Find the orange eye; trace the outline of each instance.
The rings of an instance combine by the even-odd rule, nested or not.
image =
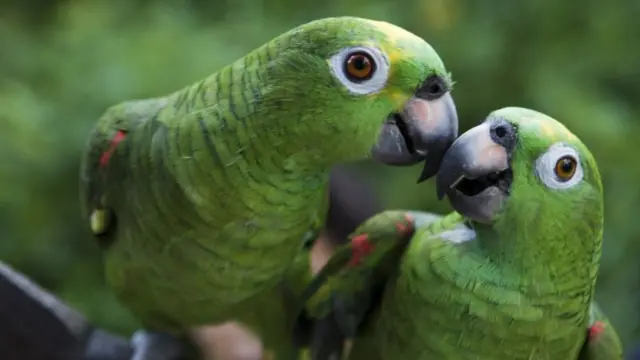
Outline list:
[[[368,80],[372,77],[376,69],[376,66],[374,61],[370,55],[364,52],[355,52],[347,56],[344,66],[344,71],[347,78],[351,81],[356,82],[360,82]]]
[[[564,156],[559,159],[556,163],[554,171],[556,175],[560,181],[567,181],[571,179],[574,175],[576,171],[577,167],[577,163],[576,159],[571,156]]]

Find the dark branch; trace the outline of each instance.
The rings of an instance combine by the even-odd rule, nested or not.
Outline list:
[[[14,270],[5,263],[0,262],[0,358],[4,360],[129,360],[133,352],[128,340],[92,326],[84,316],[69,307],[60,300],[31,281],[24,275]],[[365,182],[355,177],[356,175],[345,169],[337,169],[332,173],[330,187],[330,205],[326,225],[326,229],[335,245],[344,242],[348,235],[364,220],[381,210],[374,193]]]
[[[49,359],[53,360],[86,359],[128,359],[131,355],[131,349],[125,339],[94,328],[83,316],[6,264],[0,261],[0,323],[0,358],[8,360],[34,360]]]

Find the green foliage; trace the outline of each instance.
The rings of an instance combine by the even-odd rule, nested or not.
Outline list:
[[[390,21],[426,38],[439,52],[456,82],[454,93],[463,132],[484,118],[491,110],[510,105],[534,108],[564,122],[589,146],[600,164],[606,195],[606,225],[604,251],[597,298],[627,344],[640,336],[640,272],[635,253],[640,251],[640,200],[640,163],[635,158],[640,151],[640,144],[633,137],[640,129],[640,108],[635,104],[640,96],[640,49],[636,46],[638,3],[621,0],[576,3],[546,0],[476,2],[469,0],[338,1],[248,0],[227,1],[217,0],[163,0],[7,1],[0,1],[0,150],[6,159],[0,163],[0,257],[62,296],[102,326],[129,333],[136,323],[103,286],[99,252],[80,217],[77,182],[80,153],[92,124],[107,106],[126,99],[163,95],[205,76],[287,29],[315,18],[336,15],[354,15]],[[358,164],[379,185],[388,207],[414,208],[442,212],[451,210],[445,202],[436,202],[433,184],[412,186],[420,169],[389,169],[372,163]]]

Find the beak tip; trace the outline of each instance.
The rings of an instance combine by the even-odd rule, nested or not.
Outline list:
[[[441,184],[436,184],[436,192],[438,200],[443,200],[447,192],[447,190],[446,186],[441,186]]]
[[[418,184],[419,184],[429,179],[432,176],[425,175],[424,173],[422,174],[421,174],[416,182]]]
[[[437,174],[439,167],[439,161],[435,161],[427,159],[426,158],[425,163],[425,164],[421,173],[417,181],[418,185],[419,184],[431,178]]]

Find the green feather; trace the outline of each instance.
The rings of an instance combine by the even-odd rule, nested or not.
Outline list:
[[[602,243],[603,219],[602,184],[595,160],[585,145],[559,122],[538,112],[520,108],[504,108],[491,114],[488,119],[501,119],[517,128],[515,145],[508,164],[514,174],[509,194],[489,223],[463,219],[456,213],[418,225],[411,238],[401,242],[383,228],[392,229],[404,212],[385,212],[366,222],[356,233],[369,235],[370,242],[404,244],[401,255],[394,255],[395,267],[379,259],[395,250],[386,246],[356,267],[347,267],[341,255],[350,253],[353,243],[339,250],[327,265],[327,270],[304,297],[306,314],[317,319],[335,318],[336,330],[355,337],[350,359],[386,359],[409,360],[452,359],[547,359],[551,360],[622,359],[621,345],[617,335],[593,301]],[[582,178],[566,188],[550,188],[542,179],[541,169],[553,168],[554,163],[538,165],[539,157],[557,144],[563,144],[575,150],[582,168]],[[588,332],[597,319],[601,319],[604,331],[597,337],[588,340]],[[341,321],[346,316],[352,316],[352,323]]]
[[[98,122],[90,138],[81,173],[82,195],[85,217],[105,249],[106,279],[119,298],[149,329],[182,332],[193,326],[239,320],[261,336],[266,347],[285,355],[291,345],[289,325],[294,321],[286,298],[299,293],[310,276],[308,266],[292,265],[295,258],[307,260],[303,249],[305,234],[321,227],[327,208],[327,188],[330,167],[338,163],[366,158],[378,138],[384,119],[407,101],[426,78],[435,74],[450,82],[439,55],[422,39],[390,24],[352,17],[327,18],[302,25],[276,38],[210,76],[172,94],[154,99],[128,101],[109,108]],[[359,97],[351,93],[332,75],[328,59],[344,47],[364,44],[378,48],[389,56],[390,76],[380,91]],[[109,150],[116,131],[124,131],[127,137],[114,149],[107,165],[100,165],[102,155]]]

